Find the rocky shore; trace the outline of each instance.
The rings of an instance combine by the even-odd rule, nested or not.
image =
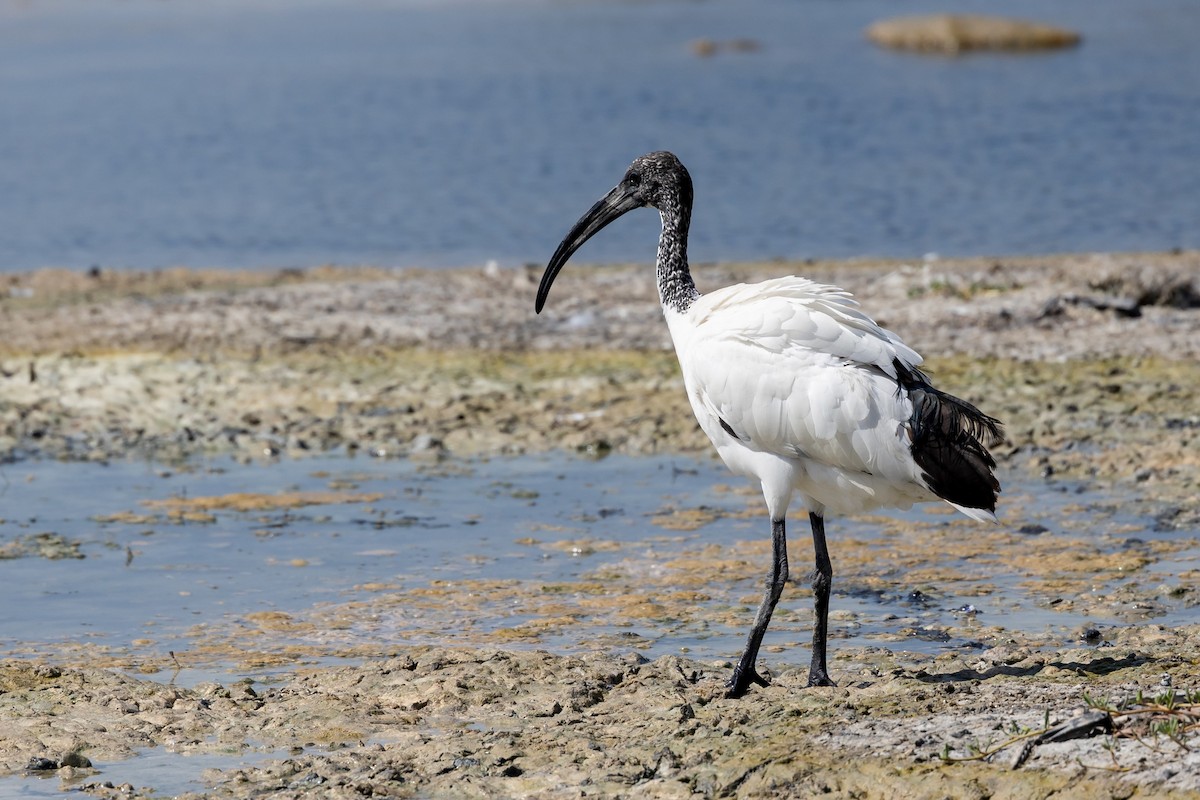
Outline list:
[[[1168,628],[1149,623],[1125,627],[1106,647],[1037,648],[1015,638],[972,656],[927,657],[875,648],[852,650],[839,662],[840,688],[805,690],[802,672],[783,671],[771,687],[738,702],[720,696],[726,666],[672,658],[574,656],[489,649],[407,648],[356,666],[304,669],[272,689],[211,684],[185,689],[74,661],[0,663],[0,773],[38,765],[96,796],[149,796],[150,787],[110,787],[83,762],[119,760],[150,746],[181,752],[285,751],[260,765],[212,776],[209,797],[813,797],[1200,797],[1199,720],[1200,682],[1200,623]],[[0,277],[0,455],[8,460],[153,458],[167,463],[225,452],[247,459],[295,458],[330,450],[442,460],[563,449],[591,454],[707,453],[708,446],[690,414],[646,264],[564,271],[541,317],[531,311],[540,269],[389,270],[345,267],[267,272],[41,272]],[[1200,538],[1200,252],[945,260],[700,265],[695,271],[699,289],[793,273],[844,286],[875,318],[925,355],[938,384],[1005,420],[1009,440],[997,453],[1009,474],[1074,476],[1129,491],[1140,511]],[[1079,713],[1089,702],[1109,730],[1037,737]],[[1195,605],[1195,572],[1179,579]]]

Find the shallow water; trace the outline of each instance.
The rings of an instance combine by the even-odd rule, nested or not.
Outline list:
[[[768,566],[767,525],[759,497],[712,460],[611,457],[600,461],[550,455],[474,462],[420,463],[327,456],[247,465],[223,458],[182,469],[132,461],[101,464],[25,462],[0,468],[0,552],[19,557],[0,559],[0,655],[87,660],[162,676],[183,685],[243,676],[265,679],[290,666],[381,655],[415,643],[548,647],[560,651],[606,648],[722,658],[737,656]],[[835,646],[874,645],[927,652],[982,647],[1006,629],[1052,645],[1073,641],[1085,626],[1104,628],[1148,618],[1170,623],[1196,620],[1200,609],[1172,602],[1169,588],[1200,567],[1200,543],[1184,532],[1159,532],[1130,505],[1095,488],[1006,477],[999,527],[980,525],[929,505],[903,513],[828,522],[835,573],[832,632]],[[793,578],[767,640],[773,659],[798,663],[805,658],[811,611],[805,576],[810,562],[806,523],[794,512],[790,529]]]
[[[1200,49],[1193,46],[1200,6],[1190,0],[1013,0],[1002,13],[1045,20],[1082,31],[1082,47],[1043,55],[925,58],[881,51],[863,39],[865,25],[891,15],[947,10],[940,4],[861,0],[710,0],[706,2],[413,1],[164,3],[147,0],[4,1],[0,3],[0,272],[37,267],[304,266],[322,263],[458,264],[543,262],[569,226],[638,153],[664,148],[678,151],[697,181],[691,255],[696,260],[1090,251],[1197,247],[1200,190]],[[584,261],[651,259],[657,217],[645,211],[583,249]],[[697,57],[690,42],[753,39],[761,49]],[[954,10],[996,13],[993,3],[957,2]]]
[[[209,770],[229,770],[248,767],[272,759],[287,758],[288,751],[265,750],[232,754],[190,754],[185,756],[162,749],[149,749],[128,760],[110,763],[98,762],[94,764],[103,780],[118,786],[125,784],[141,789],[152,787],[156,796],[171,797],[188,792],[203,792],[207,786],[202,774]],[[90,774],[77,780],[61,780],[56,770],[43,774],[0,776],[0,796],[9,800],[17,798],[60,798],[79,784],[97,781],[97,776]]]

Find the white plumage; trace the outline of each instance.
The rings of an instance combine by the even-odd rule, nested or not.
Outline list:
[[[726,465],[735,473],[760,480],[773,520],[786,514],[793,490],[799,493],[806,508],[815,513],[852,514],[885,506],[907,508],[916,502],[940,499],[925,485],[913,455],[908,424],[914,412],[911,397],[898,391],[895,360],[914,371],[924,360],[896,336],[862,313],[848,291],[802,278],[784,277],[753,284],[738,284],[700,296],[686,311],[664,310],[695,416]],[[996,520],[990,510],[956,507],[977,520]]]
[[[659,209],[663,225],[656,266],[660,298],[695,417],[730,470],[760,482],[772,523],[773,558],[764,596],[745,649],[728,685],[731,696],[741,696],[752,683],[766,684],[755,668],[758,649],[788,576],[785,518],[794,494],[808,507],[817,567],[813,583],[816,611],[809,685],[833,685],[826,668],[827,617],[832,568],[825,541],[824,516],[828,513],[855,513],[884,506],[906,508],[917,502],[942,499],[976,520],[993,520],[998,485],[985,443],[1000,439],[1000,424],[966,402],[936,390],[919,370],[921,356],[864,314],[846,291],[796,276],[736,285],[701,295],[696,289],[687,264],[687,238],[692,202],[691,176],[674,155],[660,151],[636,159],[620,183],[585,214],[568,233],[549,262],[538,292],[536,310],[541,311],[553,280],[567,260],[586,240],[627,211],[648,205]]]

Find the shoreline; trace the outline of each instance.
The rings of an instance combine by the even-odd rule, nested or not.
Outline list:
[[[54,270],[7,276],[8,294],[0,302],[0,457],[100,460],[130,456],[168,461],[225,453],[246,460],[340,450],[391,457],[479,457],[560,449],[589,455],[665,453],[706,454],[711,450],[690,413],[647,264],[568,269],[540,317],[531,310],[540,268],[389,271],[364,268],[237,272],[175,270],[92,275]],[[893,261],[699,265],[694,272],[700,288],[797,272],[851,290],[867,312],[927,357],[925,367],[940,385],[1004,421],[1009,440],[995,454],[1025,469],[1107,480],[1159,484],[1181,502],[1200,491],[1200,460],[1194,454],[1200,423],[1189,403],[1200,388],[1200,251],[1151,254],[1085,254],[1044,258],[943,260],[918,264]]]
[[[802,669],[782,669],[771,686],[736,702],[721,696],[728,664],[667,656],[648,662],[633,649],[568,655],[521,649],[385,644],[354,665],[281,660],[288,671],[275,682],[174,686],[160,657],[152,679],[89,663],[85,647],[60,659],[0,660],[0,736],[0,775],[17,774],[32,757],[61,761],[78,752],[104,767],[155,747],[181,754],[237,751],[253,764],[205,775],[206,791],[184,797],[330,796],[515,797],[888,797],[1200,797],[1200,747],[1184,751],[1141,724],[1153,714],[1122,718],[1140,738],[1096,736],[1036,746],[1027,764],[1012,768],[1019,744],[990,761],[964,759],[1015,734],[1070,719],[1091,697],[1116,701],[1165,691],[1200,692],[1200,623],[1167,628],[1150,621],[1114,626],[1109,647],[1040,647],[1017,632],[989,634],[987,649],[931,656],[880,647],[841,648],[837,655],[838,689],[806,689]],[[246,462],[342,451],[435,462],[539,452],[711,455],[687,405],[647,264],[565,270],[541,317],[531,310],[540,268],[390,271],[361,268],[270,272],[36,273],[1,277],[0,460],[150,458],[168,464],[228,454]],[[921,352],[937,383],[1005,421],[1009,440],[995,452],[1008,475],[1068,477],[1128,494],[1133,513],[1180,531],[1200,531],[1200,252],[986,259],[701,265],[694,270],[699,288],[796,272],[849,289],[871,315]],[[100,797],[151,797],[153,788],[105,787],[105,772],[68,764],[57,770],[63,785]],[[284,651],[291,626],[322,626],[321,611],[262,618],[247,634]],[[387,614],[403,593],[380,591],[378,607],[349,605],[339,613]],[[913,558],[937,565],[937,539]]]
[[[101,271],[94,273],[54,269],[0,275],[0,322],[4,328],[0,359],[61,353],[150,352],[257,355],[346,348],[358,352],[406,349],[516,351],[599,348],[620,350],[671,349],[657,302],[652,266],[640,264],[578,265],[564,272],[542,315],[533,314],[533,298],[543,267],[445,269],[338,267],[254,271],[174,268],[152,271]],[[1200,355],[1191,311],[1200,305],[1199,250],[1156,253],[1103,253],[1011,258],[984,257],[919,261],[873,260],[697,264],[692,269],[699,289],[795,274],[850,290],[868,314],[928,357],[961,354],[1029,361],[1126,355],[1192,358]]]

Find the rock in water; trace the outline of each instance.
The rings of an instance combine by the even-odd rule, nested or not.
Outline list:
[[[971,50],[1020,51],[1062,48],[1076,45],[1082,40],[1078,33],[1053,26],[1008,18],[974,15],[939,14],[935,15],[898,18],[876,22],[867,28],[866,37],[878,45],[894,49],[946,54],[955,54]]]

